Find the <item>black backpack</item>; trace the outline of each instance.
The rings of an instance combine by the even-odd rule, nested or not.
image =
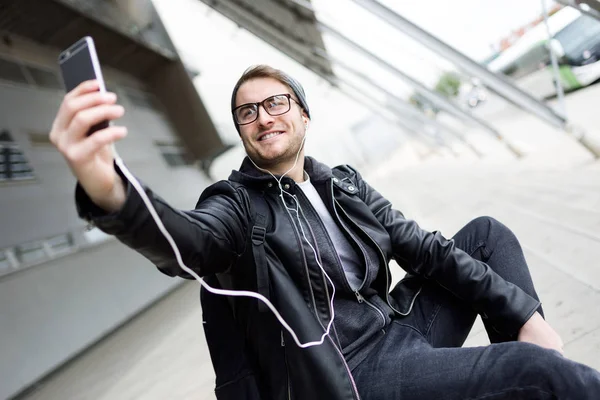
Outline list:
[[[245,353],[245,340],[235,319],[232,299],[225,296],[215,295],[201,287],[200,298],[203,314],[203,326],[216,378],[215,394],[218,400],[265,400],[260,393],[256,375]],[[257,291],[269,299],[269,283],[264,246],[265,235],[269,219],[269,210],[263,193],[247,190],[253,214],[252,244],[254,258],[257,268]],[[226,273],[204,277],[205,282],[215,288],[230,288],[230,276]],[[259,310],[268,311],[267,307],[263,302],[259,302]]]

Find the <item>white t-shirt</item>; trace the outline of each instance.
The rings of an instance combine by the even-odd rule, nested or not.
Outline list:
[[[359,261],[360,259],[357,253],[331,216],[326,206],[308,177],[305,173],[306,180],[298,184],[320,217],[331,239],[338,254],[346,276],[351,288],[355,290],[359,288],[364,278],[363,267]]]

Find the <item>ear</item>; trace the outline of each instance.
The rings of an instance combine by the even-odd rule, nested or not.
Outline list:
[[[304,122],[308,122],[310,119],[308,115],[304,109],[302,107],[301,110],[301,116],[304,121]]]

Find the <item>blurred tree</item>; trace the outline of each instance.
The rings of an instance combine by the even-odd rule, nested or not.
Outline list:
[[[461,79],[459,75],[454,72],[444,72],[439,79],[434,89],[439,93],[448,98],[455,97],[458,95],[461,84]]]

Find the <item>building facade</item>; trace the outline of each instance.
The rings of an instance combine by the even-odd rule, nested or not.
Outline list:
[[[95,39],[108,89],[117,93],[126,113],[121,122],[128,127],[129,135],[117,147],[133,172],[176,207],[192,208],[203,188],[212,182],[201,169],[223,146],[185,67],[179,58],[150,1],[24,1],[4,2],[0,7],[0,379],[0,398],[9,398],[21,392],[174,288],[181,281],[163,276],[146,260],[96,229],[90,229],[77,216],[74,204],[75,180],[61,156],[48,141],[48,134],[64,92],[56,60],[60,51],[83,36],[90,35]]]

